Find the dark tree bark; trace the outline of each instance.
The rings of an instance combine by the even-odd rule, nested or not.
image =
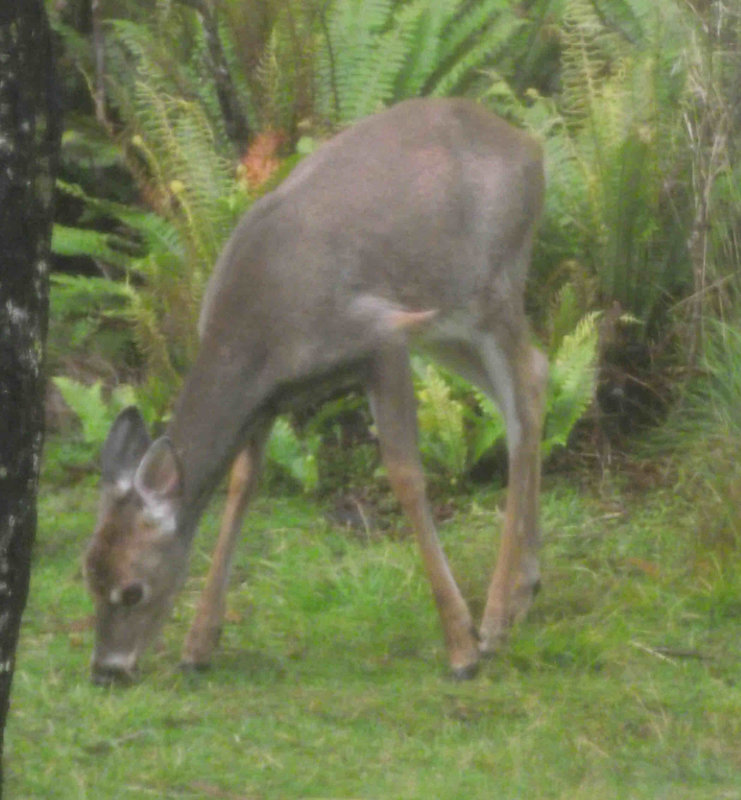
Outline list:
[[[20,622],[27,598],[32,547],[36,526],[36,493],[43,435],[43,378],[42,363],[48,316],[48,273],[53,185],[60,134],[49,26],[42,0],[0,0],[0,758]],[[0,796],[2,792],[2,773],[0,760]]]
[[[251,132],[236,89],[231,76],[219,34],[216,10],[208,0],[179,0],[180,3],[196,10],[201,18],[201,22],[207,44],[210,64],[227,135],[240,156],[245,152],[251,136]]]

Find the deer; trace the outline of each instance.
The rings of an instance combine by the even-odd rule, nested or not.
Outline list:
[[[353,385],[367,391],[388,482],[413,530],[438,611],[452,677],[465,679],[475,675],[481,658],[498,652],[514,622],[524,617],[540,584],[539,541],[540,447],[548,370],[546,357],[533,345],[524,309],[525,282],[544,195],[543,149],[534,138],[472,101],[458,98],[415,99],[398,103],[345,129],[302,160],[279,186],[254,203],[238,223],[216,263],[205,292],[199,320],[200,345],[163,436],[152,440],[136,407],[125,408],[114,422],[103,445],[99,516],[84,559],[84,574],[96,611],[91,677],[99,685],[133,680],[141,654],[161,630],[188,571],[189,554],[200,517],[221,479],[232,465],[224,516],[206,583],[183,648],[182,665],[195,669],[209,666],[221,630],[231,560],[248,503],[259,481],[266,441],[276,416]],[[478,629],[438,540],[419,453],[415,397],[410,364],[411,349],[420,349],[495,399],[506,423],[508,485],[499,548]]]

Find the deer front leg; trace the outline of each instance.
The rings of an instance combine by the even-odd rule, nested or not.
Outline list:
[[[537,552],[539,543],[540,448],[547,379],[547,363],[545,357],[537,350],[528,346],[520,350],[524,357],[512,361],[511,403],[507,401],[500,374],[500,393],[506,401],[502,403],[507,419],[509,452],[509,481],[504,525],[499,555],[489,589],[480,631],[480,648],[483,654],[493,654],[499,647],[512,623],[527,613],[540,582]]]
[[[230,568],[235,546],[246,510],[259,478],[265,436],[258,436],[236,458],[231,470],[227,497],[218,538],[204,589],[200,596],[195,616],[185,640],[181,661],[184,668],[202,669],[208,666],[220,636],[225,609]]]
[[[478,668],[479,652],[471,615],[452,574],[437,536],[433,519],[426,496],[424,477],[418,453],[416,407],[408,356],[405,346],[388,346],[376,359],[368,386],[372,409],[377,427],[383,461],[393,490],[412,524],[439,613],[445,637],[449,660],[455,678],[464,679],[472,677]]]

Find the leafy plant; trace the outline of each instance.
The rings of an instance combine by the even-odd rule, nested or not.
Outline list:
[[[321,437],[316,433],[308,433],[300,438],[297,434],[286,417],[279,417],[275,422],[267,447],[267,457],[269,465],[294,481],[301,487],[304,492],[311,492],[317,487],[319,476],[317,455],[321,445]]]
[[[77,359],[84,358],[86,362],[98,362],[105,371],[114,374],[125,366],[129,360],[133,344],[131,332],[121,321],[121,314],[130,300],[129,285],[96,276],[53,274],[51,278],[50,305],[50,325],[47,343],[47,356],[50,372],[61,372]],[[55,225],[54,248],[59,246],[58,229]]]
[[[454,397],[452,380],[446,377],[440,369],[431,363],[415,358],[413,363],[417,383],[418,417],[420,440],[420,452],[427,465],[437,473],[447,478],[450,484],[455,485],[465,473],[469,465],[469,454],[465,428],[466,416],[464,404],[461,400]]]
[[[506,430],[504,420],[492,399],[479,390],[472,388],[460,378],[420,359],[413,359],[417,388],[420,449],[428,468],[452,485],[459,483],[473,466],[504,441]],[[549,357],[550,367],[542,451],[543,458],[547,459],[556,448],[566,446],[573,429],[589,408],[594,398],[596,382],[598,331],[598,314],[593,312],[580,319],[574,329],[553,339]]]
[[[521,120],[543,135],[548,167],[548,187],[543,246],[534,272],[543,280],[543,254],[548,250],[549,273],[559,269],[560,259],[553,259],[554,253],[579,261],[579,268],[595,279],[597,307],[606,307],[616,302],[646,323],[644,330],[650,335],[664,318],[670,301],[679,297],[692,285],[685,244],[687,239],[686,199],[676,183],[687,167],[682,139],[683,127],[677,108],[685,88],[680,52],[685,33],[679,16],[670,3],[660,3],[653,11],[633,3],[615,4],[619,16],[614,20],[590,0],[566,0],[560,26],[562,93],[554,100],[533,95],[529,104],[521,108]],[[665,194],[671,180],[672,196]]]
[[[335,123],[345,124],[369,114],[394,101],[417,95],[446,95],[459,93],[475,82],[484,66],[492,65],[508,40],[523,23],[508,3],[498,0],[487,0],[474,4],[458,0],[447,0],[432,4],[424,0],[396,3],[391,0],[336,0],[329,8],[324,22],[322,44],[317,60],[317,111]]]
[[[472,390],[475,403],[475,412],[468,409],[467,418],[469,425],[469,468],[475,465],[496,447],[504,442],[506,435],[506,427],[504,419],[494,401],[487,395],[477,389]]]
[[[546,408],[544,438],[542,445],[543,458],[547,459],[556,447],[563,447],[567,445],[570,433],[588,409],[594,398],[596,379],[598,332],[597,324],[598,313],[590,313],[582,319],[571,333],[564,335],[550,358],[549,385]]]
[[[80,421],[81,425],[82,440],[85,445],[97,448],[101,446],[116,415],[125,407],[135,402],[134,389],[129,385],[115,387],[108,402],[104,401],[102,381],[97,381],[89,386],[65,376],[56,376],[52,381],[60,391],[66,403]]]
[[[52,381],[61,394],[65,403],[74,414],[79,424],[79,434],[71,440],[65,442],[64,446],[53,448],[53,458],[56,467],[64,471],[79,469],[86,470],[92,468],[97,461],[102,446],[112,423],[117,415],[123,408],[136,402],[134,387],[126,384],[115,387],[107,399],[104,395],[102,380],[98,380],[89,385],[65,376],[55,376]]]
[[[688,16],[693,30],[683,54],[683,65],[687,73],[688,90],[682,99],[681,115],[686,133],[685,141],[689,160],[688,173],[692,210],[687,239],[693,278],[693,293],[685,307],[683,317],[688,321],[683,342],[688,352],[687,361],[691,368],[695,366],[703,344],[704,324],[708,314],[724,316],[730,304],[738,305],[738,276],[741,265],[741,244],[738,233],[741,228],[741,195],[739,188],[741,133],[739,127],[741,60],[741,7],[717,0],[698,5],[691,4]]]
[[[61,190],[85,204],[87,224],[105,220],[108,227],[114,221],[114,232],[56,226],[52,248],[61,255],[85,255],[127,274],[129,279],[117,292],[127,302],[121,312],[131,324],[136,345],[145,362],[148,381],[142,392],[148,405],[158,407],[160,419],[165,415],[185,369],[191,363],[197,346],[196,325],[199,305],[208,274],[228,233],[250,200],[223,159],[215,152],[216,137],[198,103],[158,96],[156,79],[149,85],[144,78],[152,71],[151,65],[142,64],[142,78],[133,84],[130,110],[135,131],[130,139],[129,152],[136,165],[135,172],[154,209],[150,211],[91,196],[78,186],[60,183]],[[139,27],[121,23],[127,35],[122,38],[131,47]]]
[[[645,323],[636,328],[646,340],[664,337],[669,323],[691,319],[702,327],[707,309],[727,315],[738,294],[732,277],[739,264],[738,85],[739,13],[719,0],[686,8],[671,0],[537,0],[516,6],[503,0],[428,2],[424,0],[310,0],[307,4],[226,0],[218,5],[226,57],[255,120],[286,124],[290,141],[312,146],[312,137],[409,95],[470,93],[539,135],[545,148],[549,190],[528,303],[552,364],[544,452],[562,445],[591,398],[596,340],[593,311],[618,305]],[[57,226],[53,244],[58,254],[91,256],[106,278],[60,278],[51,296],[56,308],[52,352],[91,352],[109,338],[116,380],[132,380],[120,367],[146,375],[138,399],[163,419],[196,347],[195,322],[202,290],[222,242],[251,198],[235,180],[234,156],[212,77],[207,36],[192,3],[131,1],[104,5],[106,103],[94,132],[75,117],[66,137],[67,162],[89,181],[69,180],[59,188],[84,209],[78,223]],[[447,483],[458,481],[503,438],[490,400],[432,366],[419,373],[421,439],[425,459]],[[89,179],[101,170],[123,167],[135,178],[137,206],[95,198]],[[96,56],[87,37],[58,25],[76,67],[97,92]],[[306,460],[291,426],[277,430],[276,463]],[[293,479],[311,485],[311,469],[299,468]]]
[[[314,66],[318,44],[319,20],[326,6],[326,0],[303,0],[299,2],[267,2],[260,0],[253,1],[233,3],[231,15],[235,23],[231,29],[243,59],[256,66],[244,69],[244,79],[260,129],[287,130],[290,139],[295,140],[313,114],[315,89]],[[263,24],[256,31],[256,22],[261,16]]]
[[[195,330],[196,308],[189,287],[185,285],[177,267],[184,254],[184,247],[178,229],[158,215],[87,195],[80,187],[61,183],[60,189],[84,201],[92,221],[103,218],[116,221],[116,233],[104,233],[90,229],[55,226],[52,247],[55,252],[91,257],[103,265],[102,269],[107,271],[113,266],[125,271],[128,279],[124,281],[101,277],[70,276],[55,282],[52,291],[52,307],[58,290],[78,295],[88,287],[94,287],[100,296],[116,296],[117,303],[106,310],[107,317],[116,317],[128,326],[140,358],[145,364],[152,385],[167,385],[169,389],[160,410],[160,417],[164,415],[170,395],[178,386],[181,371],[195,348]],[[173,316],[167,319],[169,304],[173,305]]]
[[[741,471],[738,458],[741,442],[741,327],[738,322],[722,322],[711,318],[705,320],[707,333],[701,370],[689,383],[683,397],[671,414],[665,426],[651,438],[651,452],[655,455],[656,446],[668,455],[679,477],[678,484],[696,496],[704,514],[704,523],[698,534],[704,544],[738,547],[741,543],[741,526],[738,510],[741,499]]]

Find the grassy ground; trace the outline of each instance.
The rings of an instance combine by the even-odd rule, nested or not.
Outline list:
[[[528,620],[517,629],[507,650],[467,684],[449,682],[434,610],[412,540],[400,536],[367,540],[328,524],[322,509],[301,498],[258,498],[236,566],[227,623],[214,669],[192,677],[176,671],[180,647],[207,565],[216,517],[209,516],[197,541],[190,578],[159,648],[145,658],[141,682],[128,689],[102,689],[91,686],[86,672],[93,637],[79,567],[81,549],[94,523],[95,491],[84,488],[44,491],[34,575],[14,685],[13,709],[7,732],[6,791],[7,798],[224,798],[228,800],[476,798],[601,798],[741,798],[741,574],[739,557],[703,551],[696,509],[665,488],[638,493],[603,485],[599,491],[552,478],[544,491],[544,588]],[[500,521],[495,493],[482,493],[458,502],[461,510],[441,526],[441,534],[466,595],[479,614]]]

